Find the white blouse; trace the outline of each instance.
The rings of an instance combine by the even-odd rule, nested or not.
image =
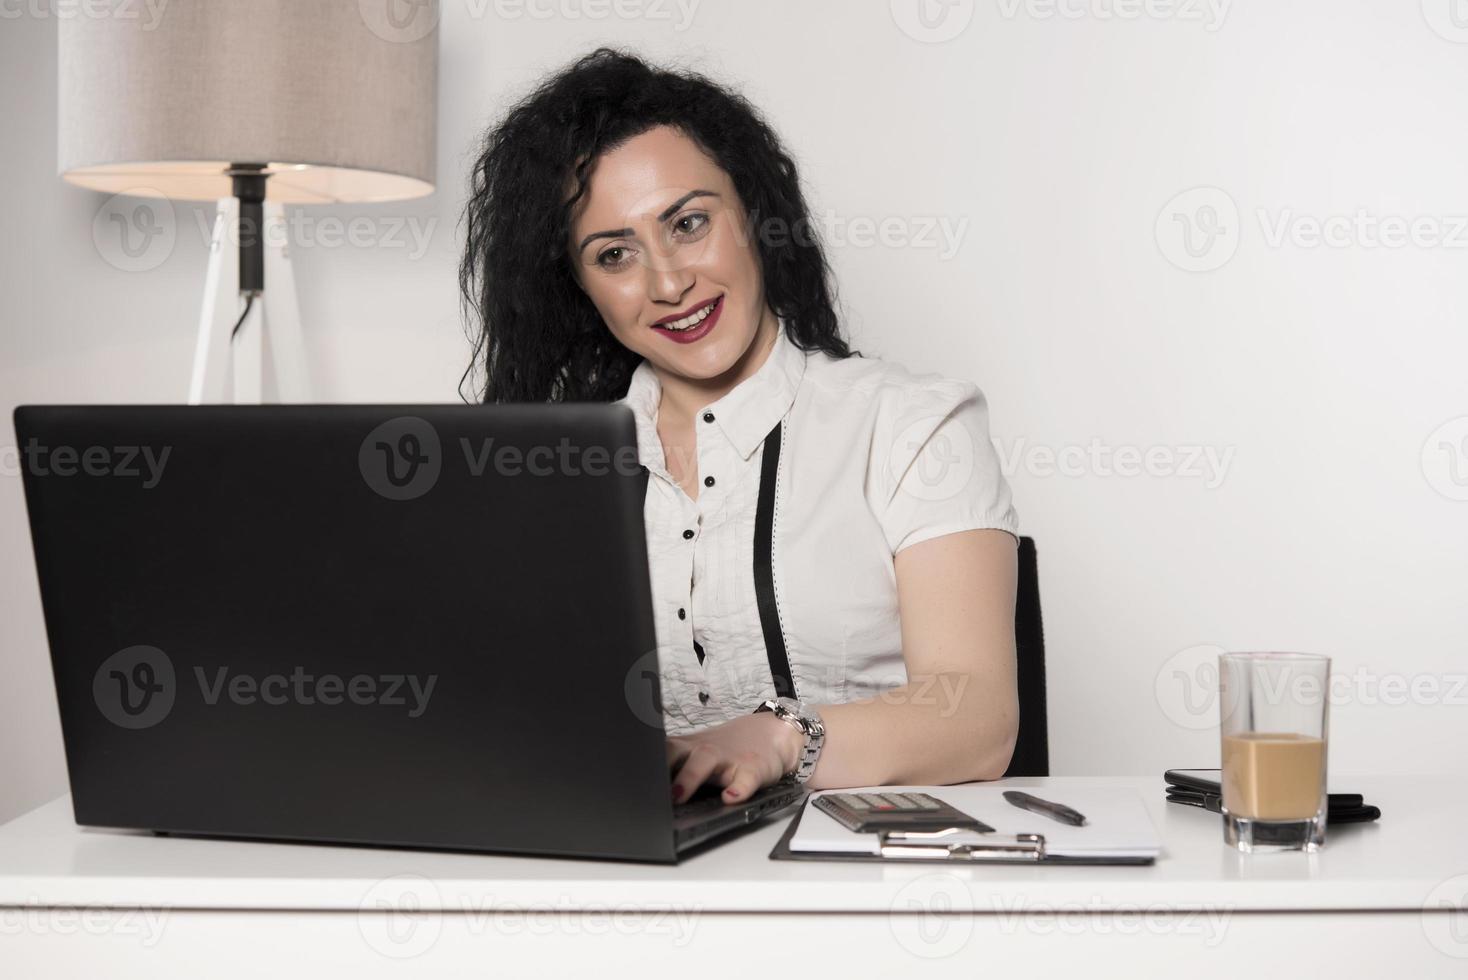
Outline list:
[[[779,692],[818,706],[869,697],[906,683],[893,555],[912,544],[965,529],[996,528],[1018,535],[1017,516],[989,434],[986,399],[975,385],[868,357],[837,358],[795,347],[782,320],[774,347],[756,373],[696,414],[695,427],[699,492],[695,501],[671,478],[656,428],[661,386],[649,362],[639,364],[622,401],[635,415],[640,462],[649,472],[644,508],[665,731],[681,735],[749,712]]]

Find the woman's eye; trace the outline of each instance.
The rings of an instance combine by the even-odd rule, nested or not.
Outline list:
[[[630,250],[623,247],[614,247],[606,250],[597,256],[597,264],[605,269],[615,269],[624,266],[629,260]]]
[[[674,224],[674,231],[684,236],[693,236],[702,232],[709,222],[708,214],[701,213],[690,213],[679,218]]]

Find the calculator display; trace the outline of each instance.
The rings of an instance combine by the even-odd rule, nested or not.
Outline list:
[[[993,828],[927,793],[878,791],[880,792],[825,793],[815,798],[814,805],[852,831],[875,832],[883,830],[933,830],[955,827],[984,832],[993,832]]]

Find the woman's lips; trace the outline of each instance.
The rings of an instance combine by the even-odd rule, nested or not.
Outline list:
[[[693,343],[705,336],[713,329],[720,317],[723,306],[724,295],[720,295],[715,301],[711,312],[696,326],[690,329],[679,331],[671,330],[655,325],[651,328],[661,335],[675,342],[684,344]]]
[[[720,297],[716,297],[711,300],[703,300],[681,312],[666,316],[654,322],[653,326],[662,326],[674,323],[692,316],[707,308]]]

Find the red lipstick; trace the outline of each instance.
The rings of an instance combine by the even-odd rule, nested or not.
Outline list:
[[[708,306],[707,302],[701,303],[685,312],[666,317],[654,324],[652,328],[663,336],[675,342],[685,344],[693,343],[710,333],[720,318],[723,306],[724,295],[720,295],[714,302],[711,310],[700,323],[691,328],[679,331],[666,328],[659,325],[676,321],[691,315]]]

